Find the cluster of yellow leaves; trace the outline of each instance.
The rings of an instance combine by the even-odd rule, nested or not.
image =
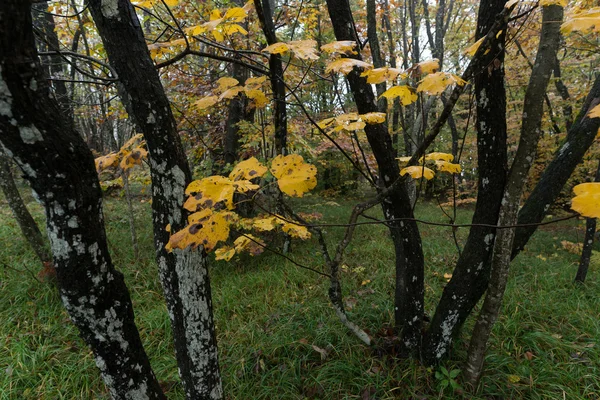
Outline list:
[[[327,64],[325,71],[327,73],[333,72],[340,73],[346,75],[350,73],[355,67],[368,70],[373,68],[372,64],[359,60],[351,58],[339,58]]]
[[[210,32],[216,41],[220,42],[224,41],[226,36],[230,36],[236,33],[247,35],[248,33],[239,23],[245,20],[252,6],[252,1],[250,1],[242,7],[236,7],[228,9],[223,16],[218,9],[212,10],[209,19],[209,21],[202,24],[190,27],[185,30],[187,35],[194,36]]]
[[[561,31],[564,35],[575,31],[583,33],[596,32],[600,32],[600,7],[595,7],[581,11],[573,16],[561,25]]]
[[[364,72],[360,75],[367,78],[367,83],[372,84],[377,84],[389,81],[393,81],[400,76],[400,77],[404,79],[408,77],[408,73],[404,72],[398,68],[384,67],[382,68],[375,68]]]
[[[260,163],[256,158],[253,157],[237,164],[228,177],[213,176],[191,182],[186,189],[188,197],[183,207],[193,213],[188,217],[188,226],[172,235],[166,248],[170,251],[176,249],[195,248],[202,245],[206,251],[211,251],[220,242],[226,241],[229,237],[231,223],[237,223],[244,228],[252,228],[261,231],[271,230],[278,226],[293,237],[308,239],[311,235],[305,227],[286,221],[281,216],[276,216],[254,220],[241,220],[235,212],[229,211],[234,209],[233,199],[235,192],[244,193],[259,189],[259,185],[252,183],[252,179],[262,177],[269,169]],[[270,173],[276,178],[279,188],[286,194],[299,197],[316,186],[316,168],[304,162],[300,155],[277,156],[271,163]],[[229,260],[237,252],[246,251],[254,255],[262,252],[262,242],[249,234],[236,239],[232,248],[227,246],[217,250],[217,259]],[[218,204],[224,204],[228,211],[215,211],[214,207]]]
[[[364,114],[360,114],[352,112],[324,119],[318,122],[318,126],[322,129],[329,129],[329,132],[338,132],[343,130],[348,131],[354,131],[362,129],[368,124],[377,124],[385,122],[387,114],[379,112],[372,112]]]
[[[454,164],[451,162],[455,157],[451,154],[439,152],[434,152],[426,155],[420,159],[421,164],[425,161],[434,161],[436,167],[438,171],[454,174],[462,172],[459,164]],[[424,178],[428,180],[432,179],[435,174],[431,169],[422,165],[412,166],[403,168],[400,173],[401,176],[408,174],[414,179]],[[400,157],[396,159],[400,161],[400,162],[405,163],[409,161],[411,157]]]
[[[402,105],[406,106],[411,104],[416,101],[418,97],[414,89],[407,85],[401,85],[397,86],[393,86],[385,91],[381,96],[386,98],[389,100],[399,97]]]
[[[137,6],[143,8],[152,8],[156,6],[157,5],[162,4],[162,0],[147,0],[143,1],[133,1],[132,3]],[[165,0],[164,3],[169,7],[174,7],[178,5],[179,4],[179,0]]]
[[[600,183],[593,182],[595,183],[585,183],[577,185],[573,189],[574,194],[576,195],[572,200],[571,208],[585,217],[592,218],[600,218]]]
[[[141,164],[143,160],[147,158],[148,154],[147,150],[143,147],[145,144],[142,134],[136,134],[123,145],[118,152],[114,152],[104,156],[99,157],[95,159],[95,164],[97,172],[99,173],[110,168],[114,168],[118,166],[122,171],[126,171],[135,166]]]
[[[222,77],[216,82],[218,86],[215,91],[219,95],[212,95],[201,98],[192,104],[201,110],[211,107],[221,101],[232,99],[243,92],[248,98],[252,100],[252,106],[258,109],[263,108],[268,104],[268,99],[264,92],[260,89],[266,81],[266,76],[262,76],[260,77],[254,77],[247,79],[244,86],[239,85],[239,81],[237,79],[230,77]]]
[[[424,92],[430,95],[438,95],[444,92],[447,87],[456,84],[461,86],[467,83],[465,80],[454,74],[446,72],[435,72],[427,75],[419,84],[417,88],[417,92]]]
[[[293,41],[285,43],[283,42],[278,42],[266,47],[263,51],[272,54],[282,54],[287,52],[291,52],[295,54],[298,58],[306,60],[319,60],[319,55],[316,49],[317,42],[314,40],[301,40],[299,41]]]

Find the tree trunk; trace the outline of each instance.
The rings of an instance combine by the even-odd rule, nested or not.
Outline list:
[[[480,65],[486,66],[482,71],[476,71],[475,80],[475,89],[477,102],[478,196],[472,223],[496,225],[506,180],[507,164],[506,139],[506,99],[503,62],[506,26],[502,26],[502,32],[491,45],[491,51],[482,58]],[[427,364],[435,364],[449,353],[454,337],[475,305],[486,289],[489,277],[489,261],[494,243],[495,229],[486,227],[473,227],[453,273],[453,277],[445,288],[424,340],[422,357]],[[482,0],[479,9],[476,40],[486,35],[504,8],[505,0]]]
[[[149,53],[135,10],[128,0],[116,0],[110,1],[88,0],[89,8],[105,47],[110,63],[117,73],[130,99],[135,119],[142,129],[149,150],[152,185],[153,228],[157,262],[174,335],[175,347],[180,374],[187,398],[200,399],[222,399],[222,391],[212,310],[212,304],[207,259],[202,252],[190,250],[167,252],[164,247],[169,239],[169,234],[165,229],[169,223],[173,232],[182,229],[186,223],[186,213],[182,206],[185,199],[185,188],[191,180],[191,174],[169,103]]]
[[[530,168],[534,160],[541,131],[546,89],[552,73],[553,64],[560,41],[559,30],[563,17],[563,7],[555,5],[543,6],[542,28],[538,49],[524,100],[520,142],[509,174],[498,221],[498,226],[516,225],[520,201]],[[481,375],[488,339],[499,314],[508,277],[515,228],[499,229],[495,240],[491,266],[491,276],[486,296],[472,335],[466,365],[463,371],[465,382],[475,390]]]
[[[388,223],[394,245],[396,260],[395,317],[396,326],[402,333],[402,342],[407,352],[416,353],[419,349],[424,306],[424,272],[423,255],[418,227],[414,221]],[[368,141],[378,164],[380,179],[383,186],[390,186],[399,177],[399,169],[389,133],[385,124],[368,124],[365,128]],[[359,43],[354,26],[351,9],[347,0],[327,0],[328,9],[337,41],[350,40]],[[365,78],[360,77],[360,71],[354,69],[347,77],[359,114],[378,111],[371,85],[367,83]],[[404,185],[398,185],[382,203],[383,212],[387,220],[398,218],[413,218],[412,207]],[[358,54],[354,58],[361,59]]]
[[[132,304],[121,273],[114,269],[108,251],[102,213],[102,198],[92,155],[79,135],[63,117],[58,105],[52,98],[35,49],[31,17],[30,3],[19,0],[5,0],[0,3],[0,132],[0,145],[19,165],[45,208],[47,219],[47,228],[56,267],[59,290],[65,307],[84,340],[91,347],[105,383],[114,399],[161,399],[165,398],[153,373],[135,325]]]
[[[596,230],[596,218],[586,218],[586,230],[580,262],[577,273],[575,278],[575,282],[584,283],[586,278],[589,266],[591,259],[592,252]],[[595,182],[600,182],[600,161],[599,161],[597,169],[595,178]]]
[[[0,152],[0,186],[25,239],[27,240],[42,264],[44,271],[51,275],[55,275],[54,268],[51,261],[51,256],[47,249],[41,233],[35,221],[27,209],[21,197],[12,175],[10,168],[9,159]]]

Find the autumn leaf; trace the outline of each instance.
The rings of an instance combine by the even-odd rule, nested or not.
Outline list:
[[[451,73],[445,72],[439,72],[435,73],[432,73],[426,76],[419,84],[417,88],[417,92],[424,92],[431,95],[438,95],[444,92],[447,87],[453,84],[463,85],[467,83],[463,79],[456,75]]]
[[[329,54],[334,54],[334,53],[350,55],[348,54],[354,54],[352,55],[359,54],[354,50],[357,45],[355,41],[337,41],[327,44],[321,46],[321,50]]]
[[[350,58],[341,58],[327,64],[325,71],[327,73],[334,72],[338,72],[346,75],[352,71],[355,68],[370,69],[374,67],[372,65],[363,61]]]
[[[418,179],[422,177],[428,180],[432,179],[434,176],[434,172],[430,169],[426,167],[420,166],[410,166],[402,169],[400,173],[401,177],[408,173],[413,179]]]
[[[299,41],[293,41],[288,43],[289,47],[293,51],[294,55],[301,59],[308,60],[318,60],[319,56],[316,49],[317,43],[315,40],[301,40]]]
[[[303,240],[310,239],[311,235],[307,228],[303,226],[291,223],[286,223],[282,226],[282,230],[289,235],[294,238],[299,238]]]
[[[245,83],[245,86],[246,90],[250,90],[257,89],[263,85],[266,82],[267,78],[266,76],[262,76],[258,77],[252,77],[247,79]]]
[[[316,177],[317,169],[312,165],[304,163],[303,157],[299,155],[293,154],[286,156],[279,155],[272,161],[271,168],[272,175],[277,178],[277,182],[280,190],[290,196],[301,197],[307,192],[315,187],[317,183]]]
[[[463,50],[463,55],[469,55],[467,56],[473,57],[483,42],[485,38],[485,36],[478,40],[470,46]],[[490,50],[486,51],[489,52],[489,51]]]
[[[539,2],[539,6],[546,6],[557,5],[562,7],[566,7],[568,3],[568,0],[540,0]]]
[[[587,116],[589,117],[587,118],[600,118],[600,104],[599,104],[590,110]]]
[[[372,113],[361,114],[360,116],[361,120],[368,124],[375,124],[384,123],[386,120],[386,114],[381,112],[370,112]]]
[[[117,153],[110,153],[110,154],[96,158],[95,160],[95,164],[97,172],[99,173],[109,168],[116,167],[119,163],[119,158]]]
[[[456,174],[461,172],[462,171],[460,165],[441,160],[437,160],[435,161],[436,165],[436,168],[441,172],[447,172],[452,174]]]
[[[193,103],[199,110],[202,110],[212,106],[218,102],[220,97],[216,96],[212,95],[213,96],[208,96],[201,99]]]
[[[125,150],[122,155],[121,161],[118,166],[124,171],[129,169],[136,165],[140,165],[143,159],[147,159],[148,151],[141,147],[138,147],[130,151]]]
[[[453,161],[454,157],[452,154],[440,152],[433,152],[425,155],[425,160],[438,160],[449,161],[447,162]]]
[[[416,101],[418,97],[412,88],[406,85],[399,86],[393,86],[389,89],[384,92],[380,97],[384,97],[390,100],[395,99],[393,98],[399,97],[401,101],[402,105],[406,106],[411,104]]]
[[[400,157],[397,157],[396,160],[397,160],[401,163],[405,163],[404,164],[411,160],[413,158],[410,156],[404,156]]]
[[[265,94],[261,90],[257,89],[249,89],[246,85],[245,89],[244,89],[247,97],[252,100],[252,102],[255,108],[259,109],[264,108],[267,104],[268,106],[269,101]]]
[[[243,8],[239,7],[233,7],[235,8],[228,9],[223,17],[223,20],[231,20],[231,22],[242,22],[246,19],[247,15],[247,11]]]
[[[196,211],[199,206],[209,208],[220,202],[225,202],[228,209],[233,209],[233,196],[235,191],[234,182],[225,177],[219,176],[211,176],[203,179],[194,181],[189,184],[186,190],[186,195],[194,194],[188,198],[184,204],[184,208],[190,211]]]
[[[569,19],[561,25],[561,31],[564,35],[575,31],[585,33],[587,33],[591,31],[596,32],[600,31],[600,7],[595,7],[583,11],[575,15]]]
[[[169,252],[173,249],[184,249],[190,247],[193,249],[199,246],[204,246],[205,251],[210,251],[215,247],[218,242],[227,240],[230,231],[229,222],[221,212],[210,212],[202,219],[185,227],[185,228],[171,236],[166,248]]]
[[[244,88],[240,86],[235,86],[226,90],[219,96],[219,100],[228,99],[232,99],[237,96],[240,92],[244,91]]]
[[[263,49],[262,51],[271,54],[282,54],[287,52],[290,51],[290,47],[285,43],[283,42],[279,42],[268,46]]]
[[[246,234],[239,237],[234,241],[235,251],[237,252],[246,251],[252,256],[260,254],[264,251],[265,244],[261,239],[257,238],[250,234]]]
[[[273,230],[277,227],[284,224],[286,222],[280,218],[276,216],[272,216],[264,218],[260,218],[253,221],[252,227],[260,231],[269,231]]]
[[[222,260],[229,261],[234,256],[236,252],[234,248],[227,246],[225,246],[215,250],[215,260]]]
[[[403,73],[402,70],[395,68],[386,67],[382,68],[376,68],[362,73],[361,76],[363,77],[367,77],[367,83],[372,84],[376,84],[384,82],[393,80]]]
[[[237,164],[229,175],[229,179],[233,181],[246,180],[250,180],[264,175],[268,171],[267,167],[263,166],[254,156],[248,159]]]
[[[416,71],[421,75],[428,74],[435,72],[439,69],[439,60],[437,59],[431,59],[433,60],[429,60],[418,63],[415,67]]]
[[[600,218],[600,183],[593,182],[595,183],[585,183],[575,186],[573,190],[576,196],[572,199],[571,208],[585,217],[590,218]]]

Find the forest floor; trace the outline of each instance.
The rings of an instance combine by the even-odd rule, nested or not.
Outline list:
[[[596,251],[585,286],[572,284],[580,257],[565,250],[562,241],[581,242],[583,221],[562,222],[559,229],[541,229],[523,252],[514,262],[501,316],[494,329],[478,396],[467,396],[446,386],[441,368],[426,368],[413,361],[397,359],[378,348],[367,348],[341,325],[327,299],[328,279],[298,266],[269,251],[255,257],[243,255],[228,262],[213,262],[210,270],[224,388],[228,399],[409,399],[464,398],[491,399],[600,399],[600,258]],[[27,246],[4,200],[0,200],[0,399],[108,399],[92,355],[65,313],[55,289],[34,279],[40,265]],[[138,327],[155,371],[171,399],[184,399],[177,375],[167,312],[161,293],[152,245],[149,202],[135,202],[136,220],[141,251],[139,258],[133,256],[124,199],[109,198],[104,205],[110,249],[116,267],[124,273],[133,299]],[[393,256],[390,239],[384,227],[368,225],[358,227],[353,243],[349,246],[341,277],[350,318],[377,339],[388,336],[393,320]],[[430,316],[458,256],[451,229],[421,224],[426,262],[426,311]],[[295,202],[297,211],[323,214],[322,222],[345,223],[356,200],[310,196]],[[306,242],[294,241],[289,256],[302,265],[321,270],[323,263],[315,239]],[[466,354],[472,318],[458,339],[451,359],[442,364],[448,375],[459,368]],[[422,220],[448,222],[437,205],[425,203],[418,206],[415,214]],[[327,238],[332,247],[340,239],[344,228],[327,227]],[[43,219],[41,207],[31,200],[28,205],[42,227]],[[459,209],[458,223],[469,223],[471,212]],[[459,244],[466,239],[467,229],[458,229]],[[268,242],[277,248],[276,239]]]

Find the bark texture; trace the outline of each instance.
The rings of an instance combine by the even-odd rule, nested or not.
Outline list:
[[[195,399],[222,399],[222,391],[213,318],[210,285],[206,259],[202,253],[190,250],[167,252],[164,247],[170,237],[165,228],[169,223],[175,232],[186,225],[186,213],[182,206],[185,198],[184,191],[192,176],[181,143],[171,108],[145,42],[142,29],[134,9],[129,0],[89,0],[88,5],[105,47],[110,63],[117,73],[131,102],[131,107],[137,123],[141,127],[149,150],[152,184],[153,228],[157,262],[174,335],[175,347],[180,374],[187,397]]]
[[[395,317],[396,326],[402,333],[402,341],[406,351],[412,353],[417,353],[421,342],[421,328],[424,309],[423,300],[424,293],[423,256],[419,231],[415,222],[411,221],[388,223],[394,245],[396,260]],[[369,144],[377,161],[381,185],[388,187],[399,177],[399,169],[391,139],[386,124],[368,124],[365,129]],[[327,0],[327,6],[337,40],[349,40],[360,43],[357,37],[351,10],[347,0]],[[360,71],[355,69],[347,77],[359,113],[378,112],[377,106],[371,86],[365,79],[360,77]],[[398,218],[412,218],[413,214],[409,198],[404,185],[398,185],[382,203],[383,212],[387,220]],[[357,54],[354,58],[361,58]]]
[[[582,253],[577,273],[576,272],[575,282],[584,283],[586,278],[589,266],[591,260],[592,252],[596,230],[596,218],[586,218],[586,230],[583,245]],[[599,161],[595,177],[595,182],[600,182],[600,159]]]
[[[506,137],[506,96],[504,84],[504,48],[506,25],[503,25],[501,34],[491,43],[491,50],[479,63],[483,68],[475,72],[474,82],[477,104],[478,197],[472,223],[496,225],[506,180],[507,166]],[[489,261],[493,247],[496,232],[494,228],[473,227],[470,231],[467,241],[453,273],[453,277],[445,288],[424,340],[422,357],[427,364],[437,363],[450,352],[454,335],[458,332],[469,314],[486,289],[489,277]],[[505,0],[482,0],[479,9],[476,40],[486,35],[504,8]]]
[[[541,130],[546,89],[552,74],[553,63],[559,46],[559,30],[563,17],[563,8],[556,5],[543,7],[542,28],[538,50],[525,96],[519,145],[508,176],[507,184],[502,201],[498,222],[500,226],[514,225],[517,221],[520,200],[527,180],[528,174],[534,160]],[[463,372],[466,383],[475,389],[481,375],[488,339],[499,314],[507,282],[515,229],[500,229],[495,240],[491,266],[491,277],[483,305],[472,334],[467,362]]]
[[[122,275],[114,269],[108,251],[103,222],[101,193],[92,156],[79,134],[73,130],[60,111],[58,104],[52,98],[35,49],[32,27],[30,3],[19,0],[5,0],[0,3],[0,132],[0,147],[18,163],[46,210],[47,228],[56,267],[58,284],[63,303],[82,337],[93,350],[96,362],[113,399],[165,399],[160,387],[152,371],[134,322],[134,314],[129,294]]]

